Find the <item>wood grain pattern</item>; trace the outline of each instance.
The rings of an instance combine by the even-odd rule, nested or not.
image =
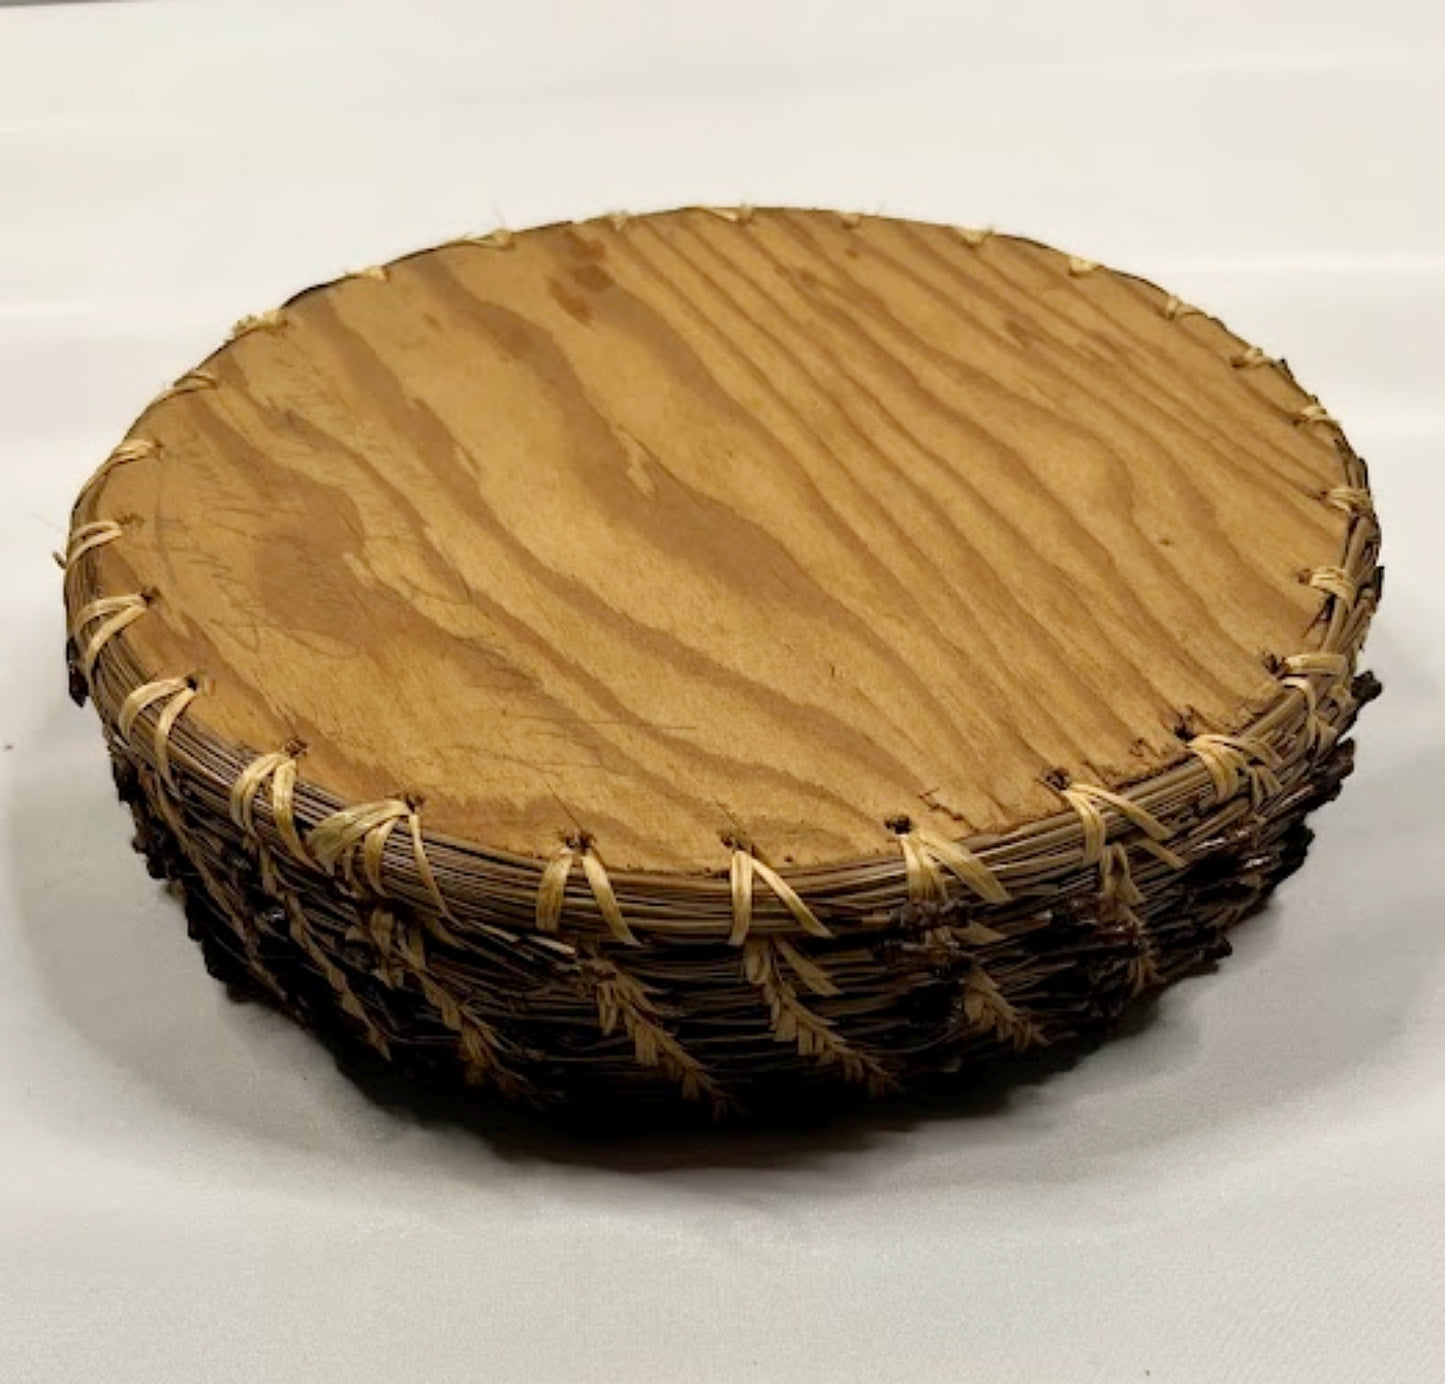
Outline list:
[[[429,829],[540,857],[581,828],[614,868],[725,869],[724,835],[743,835],[777,865],[823,863],[887,850],[886,819],[905,813],[951,835],[1000,829],[1058,808],[1039,775],[1053,765],[1108,783],[1143,775],[1180,756],[1171,725],[1187,707],[1200,728],[1236,729],[1274,688],[1260,654],[1311,648],[1322,596],[1299,573],[1339,561],[1347,519],[1318,498],[1340,478],[1331,432],[1292,421],[1310,398],[1209,317],[1167,317],[1159,289],[1105,270],[1075,274],[1057,251],[999,236],[972,247],[947,227],[808,212],[759,212],[743,225],[698,211],[527,231],[504,249],[459,243],[307,293],[204,363],[215,383],[156,403],[133,428],[160,452],[108,472],[79,517],[126,517],[127,537],[95,554],[106,591],[154,591],[155,607],[123,636],[156,674],[204,673],[197,713],[212,730],[258,752],[305,740],[305,774],[347,800],[423,795]]]

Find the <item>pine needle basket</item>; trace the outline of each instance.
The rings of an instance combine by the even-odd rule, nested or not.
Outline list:
[[[418,1081],[469,1086],[540,1106],[683,1100],[724,1115],[797,1094],[889,1093],[1011,1055],[1093,1041],[1142,998],[1227,954],[1227,936],[1305,857],[1309,814],[1334,796],[1351,766],[1350,726],[1379,686],[1355,665],[1381,589],[1379,531],[1364,462],[1285,365],[1153,284],[1023,239],[887,218],[745,207],[688,209],[467,238],[323,285],[253,319],[152,403],[80,493],[63,562],[72,697],[93,700],[149,872],[175,886],[212,973],[348,1049],[369,1049]]]

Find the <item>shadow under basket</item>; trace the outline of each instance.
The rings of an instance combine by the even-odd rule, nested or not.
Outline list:
[[[424,1087],[476,1089],[550,1109],[684,1102],[722,1116],[920,1088],[984,1062],[1097,1041],[1141,998],[1228,955],[1227,933],[1305,859],[1309,813],[1334,797],[1352,765],[1351,726],[1380,687],[1355,664],[1380,593],[1379,531],[1363,462],[1286,366],[1151,284],[1030,242],[981,231],[819,211],[702,208],[470,237],[323,285],[252,319],[148,408],[80,494],[64,564],[72,696],[94,702],[150,874],[173,884],[210,971],[238,996],[266,1000],[344,1053],[371,1053]]]

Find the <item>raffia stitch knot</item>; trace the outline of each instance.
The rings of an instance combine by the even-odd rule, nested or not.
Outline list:
[[[86,605],[77,613],[70,630],[71,639],[80,650],[79,667],[87,682],[91,679],[100,653],[107,643],[136,620],[145,614],[150,604],[150,597],[143,593],[97,598]],[[93,624],[97,626],[82,645],[81,633]]]
[[[499,228],[488,233],[462,237],[457,243],[471,245],[494,250],[509,250],[515,248],[516,234],[507,228]]]
[[[231,339],[235,340],[257,331],[278,331],[285,325],[285,316],[281,309],[270,309],[259,313],[246,316],[238,320],[232,328]]]
[[[157,403],[198,391],[216,389],[218,382],[216,376],[210,372],[203,369],[196,369],[183,374],[157,397]]]
[[[752,221],[755,213],[753,208],[747,204],[740,204],[735,207],[707,205],[699,208],[708,214],[733,224],[745,225]]]
[[[1274,771],[1279,768],[1279,756],[1265,742],[1249,737],[1205,732],[1188,741],[1188,748],[1203,764],[1214,787],[1216,802],[1223,803],[1233,797],[1245,783],[1249,785],[1253,805],[1257,810],[1264,802],[1280,794],[1281,785]]]
[[[966,245],[973,250],[982,246],[994,233],[993,229],[989,227],[980,228],[952,227],[954,234]]]
[[[893,819],[888,825],[894,833],[904,859],[909,899],[916,901],[942,899],[948,894],[943,872],[950,873],[977,896],[989,903],[1007,903],[1011,897],[991,868],[973,852],[961,843],[914,824],[907,817]]]
[[[1083,836],[1083,865],[1097,865],[1102,861],[1109,838],[1109,823],[1104,810],[1111,810],[1142,833],[1141,846],[1174,869],[1181,869],[1186,862],[1164,844],[1172,834],[1169,828],[1140,804],[1121,794],[1097,785],[1069,781],[1066,776],[1054,775],[1044,779],[1065,801],[1078,816]]]
[[[306,844],[310,857],[321,869],[340,876],[353,891],[357,886],[355,870],[358,846],[366,885],[378,896],[387,895],[382,869],[387,843],[398,824],[406,823],[416,871],[441,918],[456,922],[439,885],[426,852],[419,814],[412,802],[399,799],[388,799],[340,810],[319,821],[306,836]],[[429,925],[444,940],[456,941],[434,919]]]
[[[1340,566],[1326,566],[1312,570],[1308,576],[1308,582],[1311,587],[1324,592],[1338,600],[1347,607],[1352,607],[1359,597],[1360,589],[1355,580]]]
[[[591,838],[583,834],[576,834],[568,838],[544,868],[538,885],[535,916],[537,928],[544,933],[555,933],[559,928],[566,897],[566,886],[574,866],[579,862],[598,909],[614,938],[630,947],[641,944],[624,917],[605,865],[595,851]]]
[[[732,926],[728,939],[731,945],[740,947],[747,938],[752,925],[754,904],[754,880],[761,880],[782,903],[804,932],[824,939],[832,934],[789,883],[770,866],[758,858],[746,844],[735,838],[727,842],[733,847],[729,871],[732,912]]]
[[[1294,655],[1282,660],[1282,684],[1299,692],[1305,704],[1306,714],[1305,730],[1307,750],[1312,754],[1333,747],[1339,732],[1322,710],[1322,704],[1336,696],[1343,680],[1349,676],[1350,668],[1349,661],[1344,655],[1330,652],[1314,652]],[[1322,685],[1316,683],[1316,679],[1322,679]]]
[[[1278,363],[1257,345],[1251,345],[1231,358],[1230,363],[1235,369],[1250,369]]]
[[[117,716],[117,729],[122,738],[129,739],[137,719],[142,711],[154,704],[164,701],[164,707],[156,719],[152,732],[153,756],[157,772],[162,782],[174,791],[175,787],[170,754],[170,737],[175,724],[199,693],[195,677],[161,679],[138,686],[127,695]]]
[[[98,520],[81,525],[71,532],[62,564],[68,573],[85,554],[120,538],[124,531],[122,524],[113,520]]]
[[[1373,499],[1369,491],[1358,486],[1339,486],[1326,491],[1324,497],[1326,503],[1348,514],[1373,519],[1375,515]]]
[[[1313,424],[1317,424],[1332,428],[1338,428],[1337,420],[1321,405],[1317,403],[1311,403],[1300,409],[1293,419],[1296,426],[1305,426]]]
[[[1134,948],[1134,954],[1129,963],[1129,977],[1132,993],[1137,994],[1159,983],[1155,944],[1151,934],[1136,910],[1145,902],[1144,896],[1134,881],[1126,848],[1115,842],[1106,847],[1101,860],[1101,901],[1114,922],[1126,932]]]

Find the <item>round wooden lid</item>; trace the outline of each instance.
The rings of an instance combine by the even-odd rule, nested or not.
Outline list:
[[[1340,474],[1333,433],[1283,368],[1157,288],[1019,239],[815,211],[688,211],[557,226],[444,246],[313,290],[257,320],[141,416],[131,436],[149,441],[90,490],[82,517],[125,517],[128,539],[96,552],[103,590],[152,592],[151,614],[124,632],[139,664],[157,676],[199,672],[205,692],[187,716],[254,753],[304,741],[303,776],[346,801],[420,796],[429,830],[540,858],[580,830],[615,869],[710,870],[727,864],[726,837],[744,839],[774,865],[827,863],[887,851],[889,820],[904,815],[952,835],[999,830],[1058,809],[1041,776],[1054,767],[1114,785],[1154,772],[1182,754],[1175,726],[1234,730],[1277,689],[1262,656],[1310,648],[1322,597],[1300,575],[1339,560],[1348,519],[1319,500]]]

